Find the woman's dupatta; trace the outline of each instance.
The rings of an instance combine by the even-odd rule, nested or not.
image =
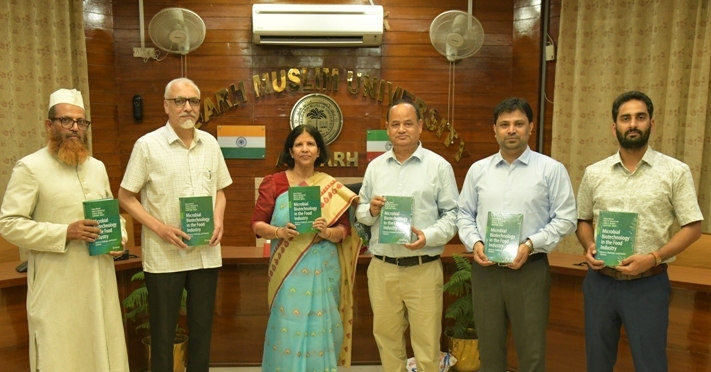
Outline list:
[[[339,261],[341,268],[340,293],[339,309],[344,331],[343,343],[339,358],[339,365],[350,366],[353,334],[353,289],[357,261],[362,240],[355,233],[355,229],[351,228],[351,233],[338,244]],[[282,239],[277,246],[270,260],[268,274],[268,302],[270,310],[275,299],[284,282],[313,243],[317,236],[316,232],[306,234],[300,234],[289,240]],[[327,221],[329,227],[340,218],[343,213],[348,213],[349,207],[357,205],[358,196],[335,179],[323,173],[317,173],[306,181],[307,185],[320,186],[321,192],[321,214]]]

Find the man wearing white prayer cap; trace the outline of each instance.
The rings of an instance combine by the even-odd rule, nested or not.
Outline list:
[[[75,89],[66,89],[62,88],[54,92],[50,96],[50,100],[49,105],[50,109],[56,105],[61,103],[74,105],[84,109],[83,99],[80,92]]]
[[[27,309],[31,371],[51,372],[56,371],[91,372],[99,371],[128,372],[129,368],[113,260],[109,254],[89,256],[88,242],[94,241],[100,234],[97,221],[84,219],[83,201],[113,197],[104,164],[89,154],[87,131],[91,123],[86,119],[83,100],[80,92],[74,89],[59,89],[50,95],[48,117],[45,121],[48,138],[47,146],[19,160],[15,166],[0,208],[0,234],[9,242],[28,251],[28,277]],[[123,218],[121,228],[124,245],[127,238]]]

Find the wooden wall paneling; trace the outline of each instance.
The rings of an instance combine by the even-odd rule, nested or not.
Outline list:
[[[361,264],[357,266],[356,279],[354,286],[354,313],[358,313],[358,317],[354,319],[353,331],[353,359],[366,364],[380,364],[379,352],[372,336],[373,324],[373,315],[368,292],[367,273],[367,264]]]
[[[553,139],[553,129],[552,125],[553,113],[555,108],[554,103],[555,79],[556,70],[557,50],[558,41],[560,26],[560,13],[562,4],[562,0],[550,0],[549,13],[549,29],[548,33],[552,39],[555,46],[556,60],[546,62],[546,68],[545,95],[546,103],[545,122],[544,145],[544,153],[550,155],[551,153],[551,146]]]
[[[111,1],[97,0],[84,0],[83,3],[83,9],[85,16],[88,14],[101,14],[99,15],[111,14],[112,5],[111,7]]]
[[[220,270],[218,283],[216,308],[213,323],[213,336],[211,351],[211,364],[216,365],[229,365],[234,364],[235,354],[239,354],[239,359],[246,365],[260,365],[262,360],[263,342],[269,312],[267,302],[267,265],[229,265],[226,269]]]
[[[670,370],[711,371],[711,293],[680,289],[673,289],[670,310],[670,325],[668,331],[668,350],[673,351],[668,354]]]
[[[670,318],[667,349],[670,371],[711,371],[711,294],[707,292],[673,288],[670,304]],[[547,333],[547,371],[581,371],[586,369],[585,355],[583,302],[582,287],[583,277],[552,273],[550,316]],[[634,371],[628,339],[623,327],[618,347],[618,360],[615,371]],[[508,361],[508,369],[517,370],[518,366],[513,340],[509,337],[508,348],[509,352]]]
[[[289,130],[288,117],[295,102],[306,94],[314,92],[304,90],[254,97],[251,76],[292,68],[317,67],[338,68],[340,77],[338,92],[325,92],[338,102],[344,114],[344,130],[339,138],[331,147],[332,151],[358,152],[358,167],[324,169],[329,173],[338,176],[362,176],[367,166],[365,158],[365,129],[382,129],[388,101],[381,102],[348,93],[346,85],[346,71],[351,70],[373,78],[386,80],[420,97],[444,115],[446,111],[448,62],[431,47],[429,36],[429,24],[439,13],[452,9],[466,10],[460,1],[429,2],[419,1],[386,1],[381,4],[390,13],[388,20],[392,28],[385,34],[383,46],[376,48],[300,48],[257,46],[251,43],[251,1],[205,4],[201,2],[146,1],[144,5],[146,25],[155,13],[167,6],[181,6],[197,12],[205,21],[208,31],[204,44],[188,56],[188,74],[200,87],[204,99],[230,84],[243,82],[249,95],[247,101],[211,119],[202,129],[215,135],[217,125],[263,125],[267,127],[267,157],[263,160],[227,160],[228,167],[239,166],[240,174],[232,173],[235,189],[251,184],[253,178],[276,172],[276,157]],[[475,15],[482,21],[488,36],[480,54],[457,64],[459,87],[455,101],[455,122],[461,116],[461,124],[456,124],[459,135],[468,143],[477,144],[467,147],[469,155],[453,166],[460,185],[471,162],[489,155],[495,151],[488,114],[500,100],[508,95],[511,89],[512,28],[513,6],[505,3],[483,4],[475,6]],[[113,3],[114,43],[116,54],[116,82],[118,102],[129,102],[133,94],[141,94],[144,100],[144,122],[139,124],[133,122],[130,105],[119,103],[117,109],[120,134],[119,157],[124,168],[135,140],[147,132],[164,125],[166,118],[162,108],[162,94],[165,83],[179,74],[179,57],[169,55],[165,60],[144,62],[132,56],[132,48],[139,44],[137,4]],[[253,200],[229,198],[225,224],[231,227],[224,237],[226,243],[241,245],[253,244],[248,222]],[[423,144],[453,161],[457,144],[448,148],[442,144],[444,138],[436,138],[433,133],[424,133]],[[486,146],[478,146],[481,137],[487,140]],[[309,3],[313,1],[291,1],[295,3]],[[240,193],[228,191],[228,197]],[[145,45],[153,47],[148,37]]]
[[[263,337],[266,328],[268,313],[266,297],[267,275],[267,261],[255,263],[242,262],[231,256],[220,271],[216,304],[213,343],[211,357],[212,365],[257,365],[261,361]],[[547,371],[585,371],[582,285],[584,270],[572,270],[562,267],[559,262],[552,270],[551,311],[547,334]],[[686,289],[678,287],[672,289],[668,335],[669,371],[711,371],[711,292]],[[23,284],[14,284],[0,289],[0,358],[3,362],[3,371],[25,371],[29,369],[27,322],[25,307],[27,286]],[[372,313],[367,290],[367,258],[363,258],[357,267],[354,298],[355,322],[353,354],[355,364],[377,364],[379,359],[372,333]],[[140,341],[148,332],[133,330],[140,321],[127,323],[125,327],[131,371],[144,371],[147,366],[144,348]],[[133,267],[116,271],[119,295],[122,299],[140,284],[129,279],[139,268]],[[619,346],[616,371],[634,371],[626,334],[623,330]],[[509,337],[509,370],[517,370],[516,352],[512,341]],[[453,263],[446,258],[443,262],[444,280],[448,279],[455,270]],[[451,296],[444,296],[444,307],[453,302]],[[4,265],[2,273],[12,269],[12,265]],[[446,350],[445,340],[441,340],[442,350]],[[408,356],[414,355],[408,346]],[[181,325],[186,320],[181,316]]]
[[[700,292],[677,288],[673,288],[670,303],[670,319],[667,338],[667,352],[669,371],[711,371],[711,345],[707,342],[711,336],[711,332],[707,329],[700,328],[710,324],[711,318],[711,295],[707,292]],[[634,367],[627,336],[623,329],[622,336],[618,348],[618,362],[615,368],[624,371],[633,371]]]
[[[549,327],[547,331],[547,344],[546,371],[558,371],[562,372],[575,371],[585,371],[585,348],[583,335],[569,330]],[[515,369],[518,365],[517,361],[513,362],[511,357],[509,357],[509,368]],[[634,371],[629,369],[623,369],[615,368],[615,371]],[[509,350],[512,350],[513,344],[509,343]]]
[[[429,25],[437,14],[450,9],[466,10],[461,0],[443,0],[436,3],[424,0],[382,0],[393,30],[384,34],[384,45],[378,48],[329,49],[261,47],[251,44],[251,0],[218,0],[207,3],[192,1],[146,0],[144,22],[146,27],[154,14],[165,7],[180,6],[196,11],[205,21],[208,30],[204,45],[188,56],[188,74],[201,88],[204,98],[233,83],[244,82],[248,92],[252,94],[251,75],[294,67],[325,67],[341,69],[339,92],[328,92],[341,105],[346,123],[343,134],[332,146],[333,150],[347,151],[358,148],[360,165],[356,168],[326,168],[327,172],[337,176],[361,176],[366,166],[363,143],[365,129],[382,129],[387,103],[348,94],[345,84],[345,70],[352,70],[390,81],[424,99],[430,107],[446,112],[446,82],[448,67],[445,59],[436,53],[429,40]],[[166,116],[162,108],[162,96],[165,83],[180,74],[180,58],[171,54],[162,61],[145,61],[132,57],[132,48],[140,45],[137,3],[97,0],[85,3],[85,11],[104,18],[86,24],[93,120],[100,120],[93,133],[97,145],[96,154],[110,166],[112,189],[115,193],[136,138],[166,123]],[[512,93],[513,78],[512,61],[517,52],[514,42],[514,1],[475,3],[475,15],[482,23],[487,35],[481,53],[456,65],[459,76],[454,122],[459,133],[468,144],[470,155],[453,165],[460,186],[470,163],[489,155],[499,149],[491,135],[491,112],[496,104]],[[268,152],[265,160],[227,160],[234,183],[227,191],[228,205],[224,243],[230,245],[252,245],[254,240],[248,222],[253,202],[253,178],[274,172],[276,157],[288,130],[288,117],[294,102],[309,92],[301,91],[257,98],[250,96],[247,102],[212,119],[203,129],[214,135],[217,125],[266,125]],[[234,287],[243,288],[263,275],[260,269],[251,270],[240,266],[234,271],[221,269],[221,298],[214,324],[232,330],[223,338],[216,338],[213,358],[216,363],[225,363],[227,353],[245,350],[251,364],[261,361],[261,343],[238,344],[245,334],[261,339],[263,334],[254,328],[266,323],[264,292],[255,287],[230,299]],[[372,329],[364,269],[359,267],[360,278],[356,285],[359,329]],[[355,334],[359,346],[353,349],[360,360],[378,361],[377,350],[369,332]],[[140,337],[130,328],[127,332],[132,371],[146,367]],[[423,144],[451,160],[452,151],[431,133],[423,133]],[[129,99],[139,93],[144,99],[144,120],[141,124],[133,122]],[[334,3],[330,0],[298,0],[291,3]],[[128,288],[136,284],[125,282],[131,277],[127,274],[121,279]],[[515,1],[519,9],[529,6],[522,1]],[[146,47],[153,46],[146,31]],[[136,228],[136,239],[140,239],[140,228]],[[340,2],[362,4],[360,0]]]
[[[711,244],[711,234],[703,233],[701,237],[684,250],[684,251],[677,255],[675,260],[670,264],[675,266],[677,265],[682,266],[700,268],[711,269],[711,257],[708,253],[709,247]]]
[[[513,38],[513,61],[512,90],[511,95],[525,98],[533,108],[535,128],[538,128],[539,79],[540,59],[540,42],[541,24],[540,20],[541,6],[540,1],[520,0],[514,0],[514,6],[513,23],[514,27]],[[529,145],[533,150],[537,150],[537,130],[534,131],[529,140]]]
[[[0,263],[17,261],[20,259],[19,248],[16,246],[11,244],[0,235]]]
[[[429,25],[438,14],[444,11],[454,9],[466,11],[465,3],[451,4],[438,4],[440,7],[428,12],[425,22],[414,22],[409,19],[397,20],[392,15],[397,16],[399,8],[391,10],[393,32],[387,33],[386,43],[392,42],[398,46],[392,48],[393,58],[387,55],[383,64],[388,76],[396,76],[390,80],[403,81],[403,85],[428,103],[429,107],[438,109],[444,116],[447,109],[447,80],[449,64],[444,57],[439,55],[431,45],[428,37]],[[479,99],[472,99],[477,92],[495,92],[502,87],[502,81],[510,81],[510,64],[504,63],[497,65],[497,61],[507,59],[500,53],[510,51],[510,47],[492,47],[487,35],[499,33],[511,35],[510,6],[495,4],[475,4],[474,14],[482,23],[487,36],[484,47],[475,56],[458,62],[456,66],[457,82],[455,86],[455,115],[452,119],[459,134],[467,143],[471,143],[470,137],[480,137],[480,135],[472,135],[472,129],[478,126],[471,126],[471,120],[466,113],[473,103],[478,105]],[[478,148],[467,146],[471,156],[463,158],[461,162],[454,165],[458,180],[462,179],[471,162],[491,153],[479,153]],[[441,146],[442,139],[436,139],[432,133],[423,133],[423,145],[446,156],[447,151]],[[426,53],[399,53],[400,43],[420,44],[415,48],[408,49],[430,51]],[[427,66],[427,72],[413,78],[409,71],[416,69],[418,65]],[[420,9],[416,8],[414,13],[405,12],[403,18],[419,18]],[[502,71],[501,79],[486,81],[490,74],[498,74]],[[420,39],[408,32],[412,29],[422,31]],[[404,39],[389,37],[402,34]],[[488,132],[490,127],[478,125]],[[482,124],[487,116],[481,115]],[[493,105],[482,110],[490,111]],[[500,42],[502,38],[491,39]],[[508,22],[504,21],[508,14]]]
[[[91,49],[89,49],[87,44],[87,58],[90,62],[88,67],[91,72],[92,67],[103,66],[110,66],[113,70],[114,60],[114,52],[113,44],[106,41],[102,38],[97,40],[92,40],[91,44]],[[106,90],[114,86],[114,81],[106,79],[96,79],[94,87],[101,88],[100,90]],[[88,41],[89,37],[84,39]]]
[[[29,357],[29,350],[27,344],[5,349],[0,349],[0,358],[3,362],[3,372],[25,372],[30,370]]]
[[[574,277],[558,274],[551,274],[551,301],[547,338],[547,356],[546,360],[547,370],[555,371],[576,370],[584,370],[585,365],[584,332],[584,319],[581,310],[583,306],[582,283],[583,277]],[[509,357],[509,366],[518,366],[518,360]],[[509,339],[509,351],[514,347],[513,341]]]
[[[91,126],[93,156],[105,163],[111,185],[112,191],[116,196],[120,180],[123,175],[123,168],[119,161],[116,138],[119,138],[118,123],[116,119],[116,92],[115,57],[113,39],[113,30],[114,26],[111,0],[101,1],[84,1],[84,26],[89,78],[90,100],[92,127]]]
[[[416,9],[432,7],[432,2],[424,1],[395,0],[384,0],[380,3],[386,8],[392,6],[397,7],[401,7],[410,6]],[[466,3],[459,0],[443,0],[435,2],[437,5],[444,7],[448,9],[457,9],[462,10],[462,6],[466,11]],[[364,2],[360,2],[361,4]]]
[[[126,340],[127,349],[129,361],[129,366],[131,371],[144,371],[149,369],[147,358],[147,352],[145,347],[141,341],[144,337],[149,336],[149,331],[144,329],[140,330],[135,329],[137,326],[148,320],[147,317],[134,321],[124,321],[124,333]],[[138,268],[116,272],[118,287],[119,297],[121,301],[126,298],[129,294],[140,286],[141,282],[132,282],[131,277],[142,269]]]
[[[215,317],[213,327],[213,338],[211,352],[211,365],[260,365],[263,349],[263,341],[269,314],[266,297],[267,287],[267,265],[227,264],[220,271]],[[353,358],[354,364],[380,364],[378,349],[372,335],[372,314],[367,287],[367,273],[368,259],[357,266],[354,294],[354,309]],[[455,270],[454,263],[444,263],[445,279]],[[412,356],[413,352],[410,345],[408,332],[406,335],[408,356]],[[444,306],[448,306],[452,302],[452,298],[446,298]],[[446,342],[442,340],[442,350],[446,350]]]
[[[0,299],[0,307],[3,311],[0,315],[0,350],[10,347],[20,345],[27,345],[29,341],[25,300],[27,293],[27,286],[18,286],[16,287],[9,287],[0,289],[1,296]]]
[[[15,287],[0,288],[0,358],[3,362],[3,371],[29,371],[29,340],[26,307],[25,308],[27,290],[27,286],[13,286]]]

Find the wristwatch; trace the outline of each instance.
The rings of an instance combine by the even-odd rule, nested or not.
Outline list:
[[[529,256],[533,254],[534,253],[534,249],[532,241],[531,241],[528,237],[524,243],[529,249]]]
[[[661,264],[662,263],[662,259],[660,255],[655,251],[654,251],[650,253],[655,259],[655,267]]]

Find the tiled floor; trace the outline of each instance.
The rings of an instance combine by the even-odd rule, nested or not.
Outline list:
[[[210,372],[261,372],[261,367],[226,367],[216,368],[212,367],[214,368],[210,368]],[[339,372],[382,372],[381,366],[353,366],[348,368],[339,367]]]

